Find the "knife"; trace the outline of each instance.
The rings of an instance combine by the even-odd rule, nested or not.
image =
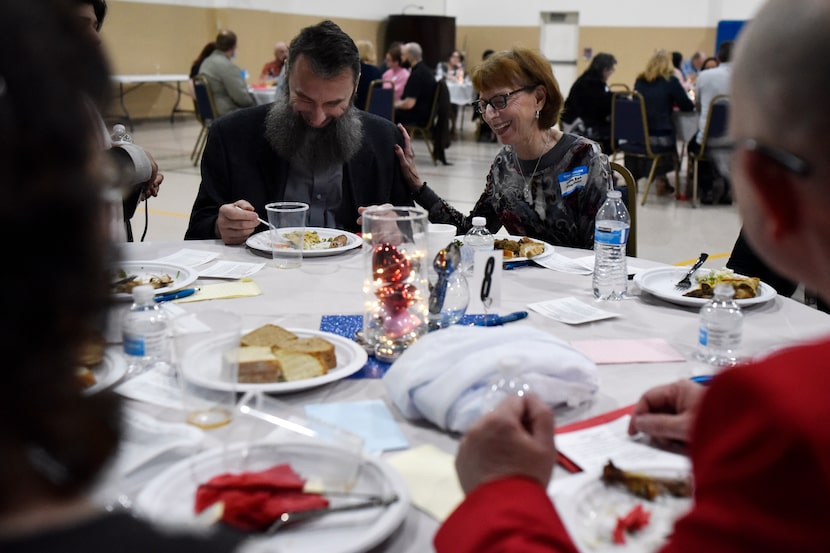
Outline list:
[[[388,506],[398,501],[399,498],[395,493],[388,497],[375,496],[365,501],[360,502],[303,511],[289,512],[282,513],[267,529],[264,533],[266,535],[271,535],[287,524],[315,518],[331,513],[364,509],[368,508]]]
[[[192,295],[196,292],[200,290],[200,288],[187,288],[189,289],[184,289],[174,292],[164,294],[156,295],[154,299],[157,303],[161,302],[170,301],[187,297]]]
[[[525,318],[529,315],[527,311],[520,311],[501,316],[493,316],[487,315],[481,320],[472,323],[476,326],[499,326],[511,322],[520,320]]]

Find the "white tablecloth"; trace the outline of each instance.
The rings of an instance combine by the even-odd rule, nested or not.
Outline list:
[[[271,322],[290,327],[319,329],[321,316],[327,314],[362,314],[363,252],[359,249],[338,256],[305,259],[300,270],[277,270],[269,266],[252,276],[264,293],[260,296],[181,304],[182,308],[195,311],[214,308],[230,309],[242,315],[244,328]],[[551,320],[531,310],[528,318],[512,324],[539,328],[567,341],[581,339],[663,338],[687,358],[691,358],[697,341],[699,316],[697,308],[676,306],[647,295],[623,301],[599,304],[602,308],[619,313],[619,317],[582,325],[571,326]],[[786,344],[830,333],[830,316],[787,298],[777,297],[770,302],[746,309],[741,353],[755,355]],[[576,421],[633,403],[649,387],[689,376],[701,369],[695,362],[599,365],[600,391],[593,404],[561,413],[556,424]],[[325,386],[279,397],[293,405],[379,398],[385,401],[411,445],[432,444],[449,453],[455,453],[458,440],[425,423],[413,424],[404,419],[386,396],[382,382],[371,379],[345,379]],[[591,277],[561,273],[533,266],[503,272],[501,313],[527,309],[528,303],[570,296],[592,304]],[[259,262],[270,260],[243,246],[224,246],[218,241],[185,241],[179,242],[125,244],[123,254],[130,260],[150,260],[175,253],[184,247],[220,252],[220,259]],[[424,553],[432,550],[431,541],[439,523],[412,506],[403,525],[377,551],[401,553]],[[139,408],[162,419],[177,420],[178,415],[162,408],[140,403]],[[556,251],[570,257],[582,257],[590,252],[557,247]],[[632,265],[647,268],[658,264],[637,259]],[[557,468],[555,478],[568,478],[567,474]],[[126,309],[126,304],[115,309]]]
[[[249,92],[253,97],[257,105],[261,105],[270,103],[274,101],[276,96],[276,87],[258,88],[249,87]]]

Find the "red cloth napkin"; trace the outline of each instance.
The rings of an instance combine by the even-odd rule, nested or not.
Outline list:
[[[227,473],[219,475],[200,485],[197,490],[194,509],[197,514],[218,501],[224,501],[223,522],[234,527],[247,531],[264,529],[285,512],[294,512],[327,507],[330,501],[318,494],[302,492],[305,482],[288,464],[281,464],[259,472]]]

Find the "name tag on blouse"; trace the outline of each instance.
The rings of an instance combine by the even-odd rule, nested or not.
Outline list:
[[[566,197],[579,188],[584,188],[588,175],[588,170],[587,166],[579,166],[569,172],[563,172],[558,175],[558,179],[563,197]]]

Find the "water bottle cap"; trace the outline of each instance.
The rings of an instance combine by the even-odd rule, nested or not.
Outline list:
[[[155,288],[148,284],[136,286],[132,291],[132,295],[135,302],[140,303],[144,303],[153,298],[155,294]]]
[[[486,218],[482,216],[477,216],[473,217],[472,222],[473,226],[485,226],[486,224]]]
[[[115,124],[113,127],[113,131],[117,133],[121,133],[126,132],[126,127],[122,124]]]
[[[621,191],[617,190],[609,190],[607,193],[607,197],[610,198],[621,198],[622,196]]]

